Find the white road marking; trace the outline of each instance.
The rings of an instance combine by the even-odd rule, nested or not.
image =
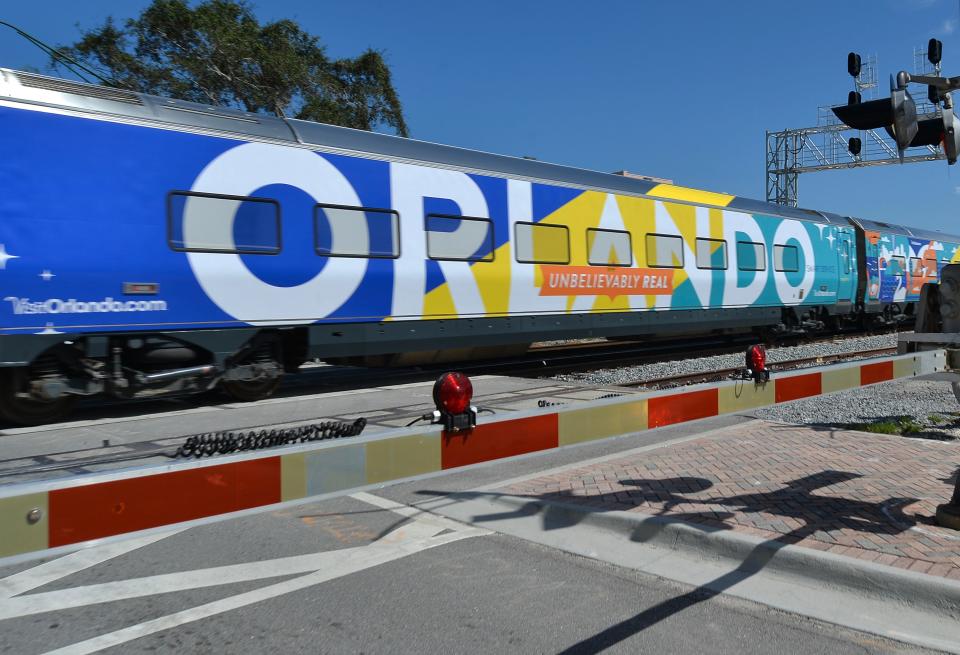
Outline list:
[[[338,566],[339,561],[353,555],[359,548],[345,549],[257,562],[248,562],[239,564],[151,576],[70,588],[0,600],[0,621],[34,614],[174,592],[311,572],[329,565]]]
[[[185,528],[181,528],[141,537],[88,548],[36,566],[0,580],[0,601],[23,593],[104,562],[116,557],[182,532]]]
[[[351,557],[328,569],[244,593],[131,626],[48,652],[46,655],[85,655],[122,644],[145,636],[296,591],[408,556],[424,550],[474,536],[479,536],[480,530],[467,529],[462,531],[422,539],[408,540],[390,544],[383,544],[379,541],[369,546],[358,548]]]
[[[391,531],[375,542],[366,546],[253,562],[90,585],[25,595],[21,594],[188,529],[183,528],[85,549],[10,576],[0,581],[0,620],[127,599],[304,573],[293,579],[229,597],[92,638],[51,652],[60,655],[91,653],[158,632],[341,577],[431,548],[471,537],[490,534],[489,530],[473,527],[368,493],[357,493],[354,498],[414,520]]]
[[[398,528],[371,545],[254,562],[245,563],[75,587],[11,598],[0,599],[0,620],[15,618],[40,613],[160,594],[304,573],[343,566],[343,560],[351,560],[359,552],[382,544],[381,548],[392,548],[407,541],[432,537],[445,528],[423,523],[415,523]]]
[[[467,525],[451,519],[424,511],[416,507],[402,504],[389,499],[378,496],[365,492],[358,492],[350,495],[351,498],[382,508],[406,517],[444,529],[456,531],[466,529]],[[491,532],[478,527],[473,529],[483,530],[485,535]]]

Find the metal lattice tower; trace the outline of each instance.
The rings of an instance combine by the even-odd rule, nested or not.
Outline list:
[[[829,106],[820,106],[816,126],[766,133],[766,198],[768,202],[794,207],[798,206],[798,177],[802,173],[901,163],[894,140],[883,130],[854,130],[839,122]],[[864,60],[860,76],[854,84],[865,100],[875,98],[878,91],[876,55],[871,55]],[[908,163],[946,159],[940,146],[923,146],[907,149],[902,163]],[[919,74],[939,73],[939,66],[935,67],[928,62],[926,47],[914,49],[914,73]],[[925,96],[915,98],[919,120],[939,115],[939,109],[928,102]],[[863,146],[859,155],[855,156],[848,151],[848,137],[860,137]]]

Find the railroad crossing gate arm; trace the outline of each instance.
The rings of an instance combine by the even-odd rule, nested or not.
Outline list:
[[[619,437],[663,427],[944,370],[944,351],[934,350],[773,373],[769,381],[730,380],[499,414],[477,423],[476,427],[453,433],[436,426],[397,428],[369,434],[114,471],[82,474],[67,479],[0,486],[0,564],[55,554],[82,546],[174,525],[185,526],[345,494],[400,480],[438,475],[445,471],[511,457],[518,457],[598,440]]]

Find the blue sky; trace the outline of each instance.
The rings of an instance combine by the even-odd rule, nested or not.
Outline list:
[[[332,56],[353,56],[368,46],[386,51],[414,138],[606,171],[624,169],[673,179],[675,183],[764,199],[764,131],[815,125],[817,106],[844,102],[852,84],[844,69],[848,50],[877,55],[881,84],[899,69],[913,70],[912,50],[934,35],[944,41],[944,73],[960,76],[960,8],[957,0],[897,0],[682,2],[535,0],[453,2],[449,0],[353,1],[266,0],[253,4],[260,19],[292,18],[323,40]],[[807,174],[800,176],[800,206],[960,233],[960,167],[940,162]],[[53,45],[75,41],[81,28],[97,26],[107,15],[127,19],[150,3],[139,0],[34,0],[5,6],[0,16]],[[45,66],[44,55],[8,30],[0,31],[0,67]]]

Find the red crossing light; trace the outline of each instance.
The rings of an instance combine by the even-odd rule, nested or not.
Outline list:
[[[765,348],[762,344],[748,346],[746,353],[746,359],[747,377],[748,379],[752,377],[755,382],[768,381],[770,374],[766,367],[767,354]]]
[[[747,367],[756,372],[764,371],[766,368],[766,352],[763,345],[757,344],[749,347],[747,351]]]
[[[438,378],[433,389],[433,399],[439,412],[454,415],[464,414],[469,410],[473,392],[472,384],[465,374],[458,372],[447,372]]]

